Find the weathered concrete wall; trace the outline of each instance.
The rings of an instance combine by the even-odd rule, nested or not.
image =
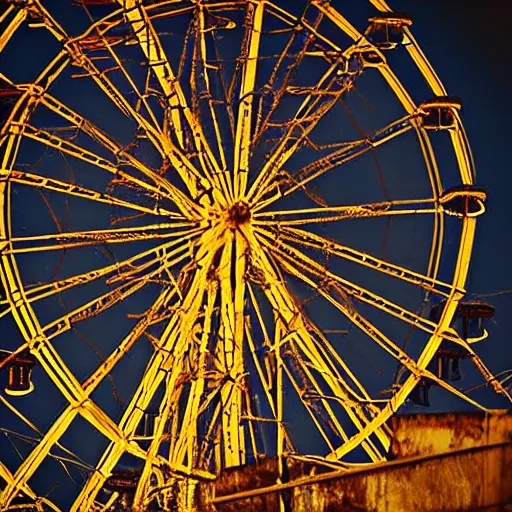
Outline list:
[[[480,451],[458,454],[433,460],[388,467],[382,470],[356,476],[342,478],[314,485],[295,488],[293,495],[293,511],[328,511],[341,510],[349,512],[448,512],[471,511],[491,505],[503,503],[512,496],[512,444],[507,449],[503,447]]]
[[[505,510],[504,505],[498,506],[512,500],[512,415],[497,411],[489,415],[479,413],[401,416],[393,419],[394,438],[391,450],[391,461],[370,469],[349,473],[318,476],[324,481],[289,488],[283,494],[288,510],[296,512],[332,512],[336,511],[361,512],[455,512],[479,510],[494,511]],[[275,483],[277,475],[276,462],[267,460],[261,466],[234,469],[224,475],[216,484],[202,490],[201,511],[278,512],[278,493],[274,492],[251,498],[210,505],[213,498],[250,489],[260,489]],[[290,468],[290,481],[310,473],[312,467],[300,464]]]
[[[391,450],[392,455],[398,458],[447,452],[447,451],[512,441],[512,411],[496,410],[489,414],[478,412],[434,414],[404,415],[392,418],[392,427],[394,434]]]

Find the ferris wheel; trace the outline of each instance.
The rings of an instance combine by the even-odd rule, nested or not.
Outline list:
[[[465,289],[477,219],[485,210],[486,192],[475,185],[474,163],[460,117],[461,101],[449,96],[411,33],[412,19],[392,11],[383,0],[371,0],[346,13],[342,2],[321,0],[290,2],[259,0],[84,0],[54,9],[43,0],[0,0],[0,251],[2,348],[0,366],[6,392],[1,394],[0,505],[1,510],[172,510],[171,502],[191,511],[194,485],[215,480],[223,470],[275,457],[282,483],[289,461],[303,461],[334,470],[386,460],[392,435],[388,420],[402,407],[427,406],[435,393],[485,409],[459,382],[467,370],[509,401],[510,393],[479,357],[477,344],[487,336],[484,322],[495,314],[491,304],[467,300]]]

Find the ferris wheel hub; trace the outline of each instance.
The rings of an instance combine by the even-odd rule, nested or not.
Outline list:
[[[228,211],[228,222],[231,228],[236,229],[241,225],[248,223],[251,219],[251,211],[249,207],[246,203],[242,202],[237,202],[230,207]]]

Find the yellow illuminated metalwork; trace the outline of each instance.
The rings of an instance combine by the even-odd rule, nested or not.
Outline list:
[[[216,1],[171,0],[102,2],[112,10],[79,37],[70,37],[38,0],[9,3],[1,18],[0,52],[24,24],[50,31],[63,49],[32,84],[17,84],[1,76],[20,96],[1,130],[0,223],[0,273],[5,295],[1,316],[13,315],[23,338],[13,356],[28,348],[69,404],[43,433],[16,409],[15,398],[1,400],[40,436],[14,473],[0,463],[0,475],[6,483],[0,495],[0,507],[3,511],[19,492],[36,500],[28,481],[79,414],[110,442],[70,510],[108,510],[120,496],[114,492],[107,503],[98,502],[98,495],[125,452],[141,460],[141,472],[133,499],[133,510],[142,510],[174,483],[213,480],[222,469],[247,463],[248,455],[262,452],[257,426],[267,422],[276,424],[273,446],[282,471],[285,456],[345,468],[342,457],[361,446],[371,463],[384,460],[392,436],[386,422],[404,402],[421,379],[425,377],[479,408],[473,399],[426,369],[444,339],[464,346],[487,381],[510,400],[509,394],[462,337],[451,327],[456,308],[464,294],[477,217],[485,211],[485,192],[471,188],[475,178],[472,157],[456,104],[446,99],[446,92],[411,34],[409,18],[382,16],[369,21],[403,31],[407,50],[438,101],[416,104],[388,64],[385,51],[351,25],[331,1],[311,0],[309,8],[317,14],[314,22],[290,14],[278,0]],[[280,209],[279,201],[306,189],[318,179],[407,133],[415,135],[422,151],[432,192],[430,197],[359,204]],[[277,68],[267,88],[271,91],[276,73],[285,73],[284,85],[273,91],[272,112],[286,92],[302,99],[262,168],[250,168],[253,145],[272,124],[255,91],[265,22],[269,18],[279,19],[285,28],[299,27],[326,47],[300,51],[297,60],[308,54],[330,63],[317,85],[302,90],[290,84],[291,74]],[[350,58],[362,58],[362,72],[379,73],[402,106],[403,116],[367,136],[318,151],[316,158],[291,177],[284,171],[292,158],[309,141],[316,127],[352,86],[335,87]],[[11,235],[11,186],[32,187],[135,211],[153,220],[137,228],[109,227],[99,230],[16,237]],[[321,328],[307,316],[286,284],[286,274],[300,280],[410,372],[389,398],[371,396]],[[119,345],[83,383],[71,372],[51,342],[75,323],[103,312],[164,275],[168,276],[158,298]],[[430,215],[434,225],[427,271],[420,273],[323,237],[310,226],[359,218]],[[136,157],[85,117],[51,94],[51,86],[71,64],[95,84],[151,144],[181,181],[181,187]],[[125,260],[61,280],[25,287],[16,262],[20,254],[61,250],[101,243],[118,244],[160,239],[160,245]],[[27,139],[91,165],[156,199],[152,207],[17,167],[21,143]],[[433,321],[349,280],[310,256],[310,249],[357,264],[446,299],[440,321]],[[161,338],[152,340],[154,352],[141,380],[119,422],[115,422],[90,396],[152,324],[166,322]],[[211,36],[221,29],[226,33],[239,27],[228,15],[232,12],[242,13],[244,35],[236,70],[240,77],[240,88],[225,86],[226,108],[231,125],[232,155],[220,119],[220,107],[210,94],[220,63],[211,59]],[[186,85],[166,54],[157,25],[162,19],[171,22],[184,13],[194,18],[194,60],[203,68],[201,92],[193,79]],[[448,109],[453,124],[447,128],[465,190],[445,190],[424,119],[433,108]],[[97,279],[110,279],[117,287],[44,326],[34,312],[34,302]],[[326,444],[325,457],[296,453],[284,417],[286,378]],[[428,342],[416,361],[359,312],[356,303],[369,306],[428,334]],[[438,278],[444,234],[445,214],[458,215],[462,228],[452,279],[444,281]],[[32,122],[33,111],[42,106],[102,147],[101,155],[54,131],[47,130]],[[129,68],[115,52],[121,45],[139,45],[149,77],[143,91],[131,77]],[[91,55],[92,50],[103,50],[134,90],[138,104],[129,101]],[[159,386],[165,389],[152,430],[142,440],[136,431]],[[263,417],[246,383],[249,366],[262,386],[271,417]],[[321,31],[325,19],[354,42],[342,49]],[[150,78],[159,86],[163,100],[161,120],[151,101]],[[478,204],[477,211],[452,212],[448,206],[463,197]],[[206,409],[214,405],[203,441],[199,442]],[[256,341],[250,321],[257,323],[265,339]],[[121,26],[129,27],[128,37],[108,35]],[[382,0],[370,0],[383,13],[390,11]],[[40,497],[40,504],[58,511],[49,498]],[[120,160],[138,172],[131,174],[118,166]],[[255,354],[261,346],[268,351],[264,361]],[[271,306],[272,318],[261,307],[263,299]],[[223,27],[207,25],[212,15]],[[286,56],[287,46],[275,60],[280,63]],[[328,423],[337,440],[327,433],[323,421]],[[208,114],[209,132],[202,124]],[[167,454],[160,448],[168,440]]]

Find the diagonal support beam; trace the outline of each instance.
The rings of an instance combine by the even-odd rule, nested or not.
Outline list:
[[[191,334],[204,299],[205,283],[213,260],[217,251],[224,243],[221,227],[213,232],[208,232],[204,235],[195,259],[197,270],[189,289],[182,303],[168,324],[163,333],[156,351],[149,362],[143,377],[130,403],[127,407],[120,422],[119,427],[127,438],[131,437],[142,418],[143,412],[147,407],[166,375],[171,371],[167,386],[172,388],[177,386],[178,372],[172,371],[173,366],[182,361],[183,355],[189,344]],[[113,442],[105,451],[97,467],[98,471],[91,476],[74,503],[71,512],[75,512],[91,506],[92,502],[107,478],[126,449],[120,442]]]
[[[242,70],[242,84],[240,92],[234,151],[234,167],[233,172],[235,201],[244,198],[249,170],[249,161],[251,141],[251,134],[253,117],[254,91],[256,80],[260,42],[263,24],[264,4],[263,0],[254,0],[247,4],[246,19],[246,24],[248,35],[246,42],[246,54],[242,56],[244,63]]]
[[[263,274],[265,281],[264,291],[273,309],[281,315],[289,330],[297,340],[301,340],[301,348],[305,354],[318,368],[322,368],[322,375],[327,385],[331,388],[334,395],[341,398],[341,402],[347,414],[356,427],[361,430],[368,421],[365,411],[351,400],[345,404],[347,396],[330,370],[324,363],[321,355],[312,341],[303,313],[299,311],[283,282],[278,279],[264,250],[249,228],[243,228],[243,233],[250,243],[253,261],[259,268]],[[381,457],[375,449],[372,443],[368,441],[364,445],[371,458],[377,460]],[[390,445],[388,437],[382,430],[377,429],[376,434],[385,448]],[[327,403],[324,399],[323,406],[335,424],[339,422]],[[361,418],[366,418],[362,423]]]
[[[191,128],[194,140],[202,166],[204,177],[210,185],[215,185],[216,198],[218,202],[224,206],[227,204],[227,199],[221,192],[219,177],[222,172],[208,143],[201,127],[188,106],[184,93],[174,72],[171,67],[163,49],[157,33],[154,28],[144,8],[138,0],[118,0],[120,5],[124,8],[124,15],[131,26],[148,61],[147,65],[151,67],[170,106],[172,120],[180,147],[184,150],[185,138],[182,126],[183,116]]]

